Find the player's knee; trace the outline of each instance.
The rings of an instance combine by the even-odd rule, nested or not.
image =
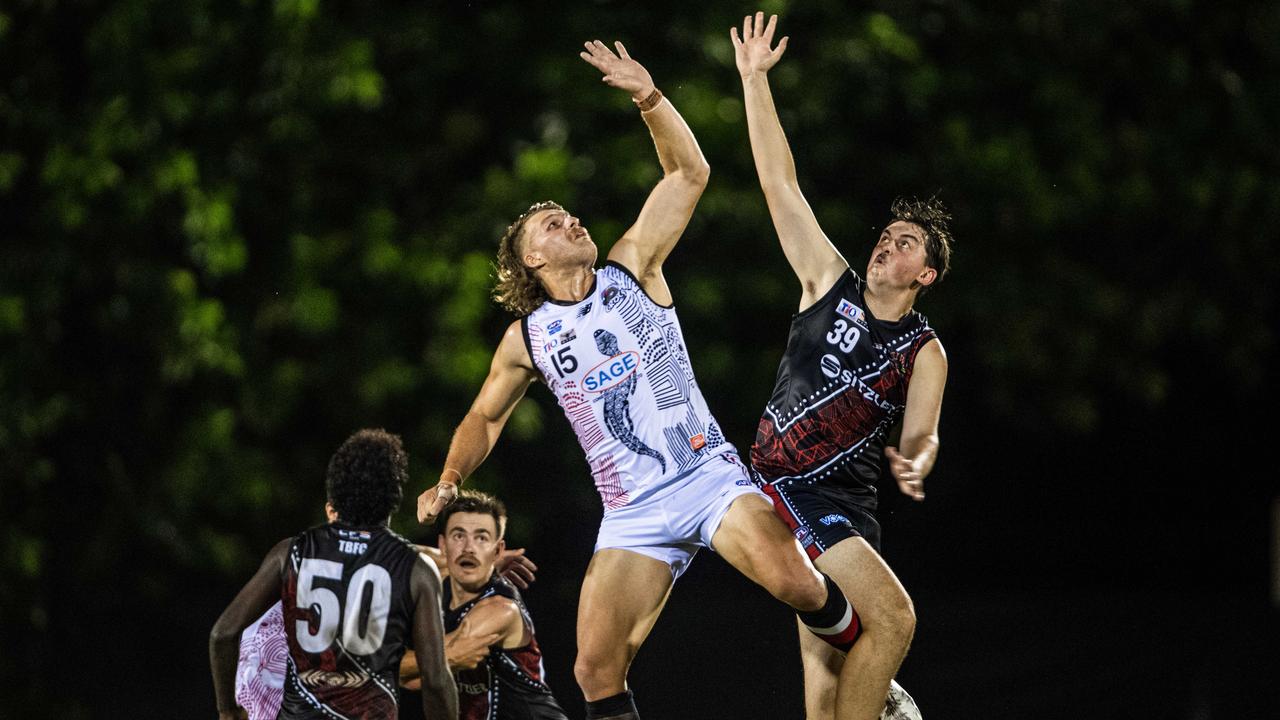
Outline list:
[[[805,612],[812,611],[822,608],[827,599],[827,592],[826,585],[821,576],[811,571],[807,570],[803,572],[791,573],[778,582],[777,588],[769,588],[776,598],[799,611]]]
[[[612,694],[611,690],[624,687],[628,662],[622,655],[587,652],[579,652],[574,664],[574,675],[579,686],[586,694],[596,696]]]
[[[874,620],[867,620],[867,630],[872,631],[879,629],[879,634],[894,645],[908,646],[913,638],[917,619],[913,603],[908,595],[903,591],[894,592],[879,609]]]

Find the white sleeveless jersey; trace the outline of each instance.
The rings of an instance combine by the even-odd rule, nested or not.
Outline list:
[[[734,452],[709,410],[696,383],[675,310],[654,303],[627,269],[612,261],[596,272],[594,288],[578,303],[547,301],[523,320],[524,335],[531,358],[567,416],[583,448],[606,510],[619,508],[719,454]]]

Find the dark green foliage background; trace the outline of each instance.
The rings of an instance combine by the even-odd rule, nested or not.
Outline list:
[[[496,237],[532,201],[554,197],[578,214],[607,252],[661,172],[631,103],[575,56],[582,40],[621,38],[687,118],[714,170],[688,234],[665,266],[704,392],[734,441],[747,447],[781,352],[798,287],[779,252],[753,170],[727,28],[753,8],[739,3],[159,1],[6,0],[0,7],[0,522],[0,715],[7,717],[213,717],[205,650],[206,631],[273,541],[321,520],[323,468],[331,451],[355,428],[378,425],[402,434],[412,455],[413,497],[432,481],[508,319],[487,298]],[[1280,206],[1280,6],[1267,2],[824,2],[767,2],[793,43],[771,79],[808,196],[825,229],[859,270],[895,195],[941,193],[956,214],[953,276],[918,304],[940,330],[952,361],[940,460],[923,507],[885,495],[886,554],[917,601],[921,630],[902,676],[931,717],[1216,717],[1235,709],[1274,711],[1277,613],[1268,595],[1268,518],[1278,494],[1270,453]],[[648,717],[799,717],[799,668],[788,614],[707,555],[682,582],[631,676]],[[530,596],[555,685],[576,716],[572,631],[577,589],[600,512],[580,451],[549,394],[535,387],[474,482],[504,495],[515,512],[510,532],[545,568]],[[408,499],[394,527],[421,540]]]

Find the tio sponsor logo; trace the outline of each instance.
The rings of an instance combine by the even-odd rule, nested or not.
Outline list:
[[[865,314],[862,309],[847,299],[841,298],[836,310],[838,314],[851,320],[865,329],[867,329]]]
[[[639,363],[637,351],[628,351],[609,358],[592,369],[585,375],[582,384],[583,388],[589,392],[601,392],[617,385],[635,372]]]

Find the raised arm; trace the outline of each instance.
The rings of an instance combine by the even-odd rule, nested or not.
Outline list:
[[[623,265],[634,274],[650,297],[663,304],[671,304],[670,292],[661,271],[663,263],[684,231],[709,178],[709,167],[692,132],[675,108],[656,88],[647,70],[629,56],[621,42],[616,42],[617,56],[598,40],[586,44],[581,57],[602,72],[605,83],[628,92],[641,109],[641,115],[650,130],[664,175],[649,195],[635,222],[611,249],[608,258]]]
[[[940,342],[935,339],[920,349],[915,360],[908,392],[899,449],[892,447],[885,448],[890,469],[902,492],[918,501],[924,500],[923,481],[933,468],[939,445],[938,426],[947,373],[947,360]]]
[[[745,107],[752,150],[758,174],[770,213],[784,253],[802,285],[801,311],[821,298],[848,268],[848,264],[821,229],[813,212],[800,190],[793,157],[776,111],[766,73],[778,62],[785,50],[789,39],[785,37],[771,50],[777,17],[773,15],[765,26],[763,12],[744,18],[741,39],[735,27],[731,29],[737,66],[743,83]]]
[[[458,718],[458,700],[455,682],[445,660],[443,616],[441,605],[441,583],[438,575],[428,567],[425,560],[420,559],[415,564],[411,578],[415,609],[413,625],[413,639],[424,714],[428,718]]]
[[[218,712],[221,718],[233,718],[242,716],[238,710],[235,697],[235,678],[239,657],[240,639],[242,631],[281,599],[282,574],[291,539],[284,539],[269,551],[256,573],[237,595],[216,622],[210,634],[209,653]]]
[[[438,484],[418,497],[417,514],[420,523],[431,523],[456,496],[459,486],[485,459],[493,447],[512,411],[536,376],[523,336],[521,324],[518,320],[509,326],[492,360],[489,374],[472,406],[455,431]]]

